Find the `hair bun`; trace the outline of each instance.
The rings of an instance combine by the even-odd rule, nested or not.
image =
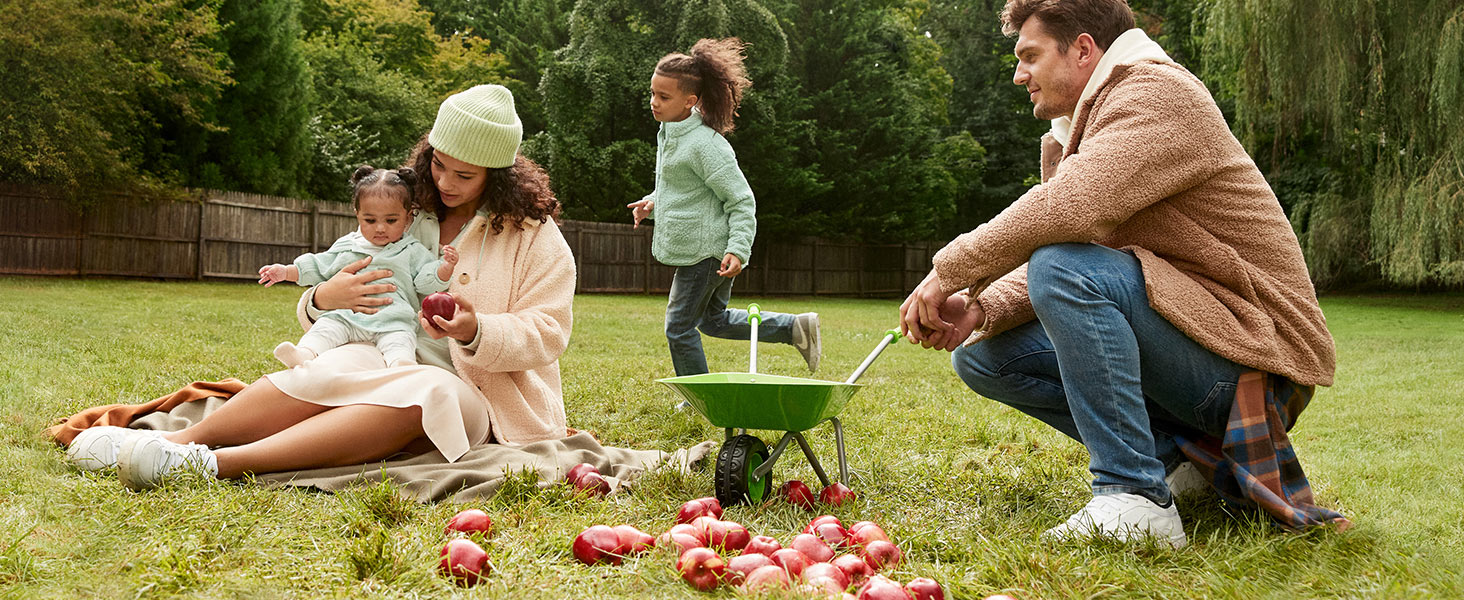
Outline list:
[[[412,186],[418,182],[418,177],[416,171],[409,167],[403,167],[395,171],[398,177],[407,185]]]
[[[363,164],[355,170],[351,177],[351,182],[356,185],[362,179],[370,175],[377,170],[372,166]]]

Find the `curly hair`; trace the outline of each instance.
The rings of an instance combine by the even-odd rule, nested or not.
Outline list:
[[[543,223],[551,219],[558,220],[561,206],[551,189],[548,174],[538,165],[520,153],[510,167],[486,169],[486,180],[480,205],[492,215],[490,223],[495,233],[502,233],[506,221],[520,228],[525,221],[533,219]],[[407,165],[416,172],[428,174],[420,178],[415,188],[415,202],[418,208],[432,212],[440,219],[445,218],[447,209],[441,202],[435,179],[431,175],[434,150],[425,134],[413,149]]]
[[[704,123],[719,133],[728,134],[736,127],[733,122],[745,90],[752,85],[744,65],[744,43],[736,37],[723,39],[701,39],[692,46],[690,54],[672,53],[660,59],[655,68],[656,73],[676,78],[682,91],[697,94]]]

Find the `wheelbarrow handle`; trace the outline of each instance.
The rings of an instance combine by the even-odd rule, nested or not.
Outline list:
[[[758,327],[761,321],[760,308],[758,304],[754,303],[750,303],[747,309],[750,328],[750,348],[749,373],[757,373],[757,353]]]
[[[882,352],[886,348],[900,335],[898,330],[894,329],[886,331],[884,337],[876,347],[864,360],[845,383],[852,384],[856,382]]]

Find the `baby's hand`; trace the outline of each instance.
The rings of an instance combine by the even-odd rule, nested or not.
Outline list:
[[[639,222],[651,215],[654,205],[654,201],[649,199],[645,199],[628,204],[627,207],[632,209],[634,224],[633,228],[638,228]]]
[[[287,266],[280,264],[274,264],[261,267],[259,271],[259,283],[268,287],[280,282],[287,280]]]
[[[451,266],[456,265],[459,259],[459,253],[452,245],[444,245],[442,249],[443,253],[442,259],[447,265]]]

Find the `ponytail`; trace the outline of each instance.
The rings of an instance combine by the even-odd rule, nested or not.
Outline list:
[[[736,37],[721,39],[701,39],[692,46],[690,55],[675,53],[663,57],[656,66],[656,73],[677,78],[682,90],[691,92],[699,96],[699,107],[704,124],[721,134],[731,133],[735,126],[733,122],[745,90],[752,85],[744,65],[744,43]]]

